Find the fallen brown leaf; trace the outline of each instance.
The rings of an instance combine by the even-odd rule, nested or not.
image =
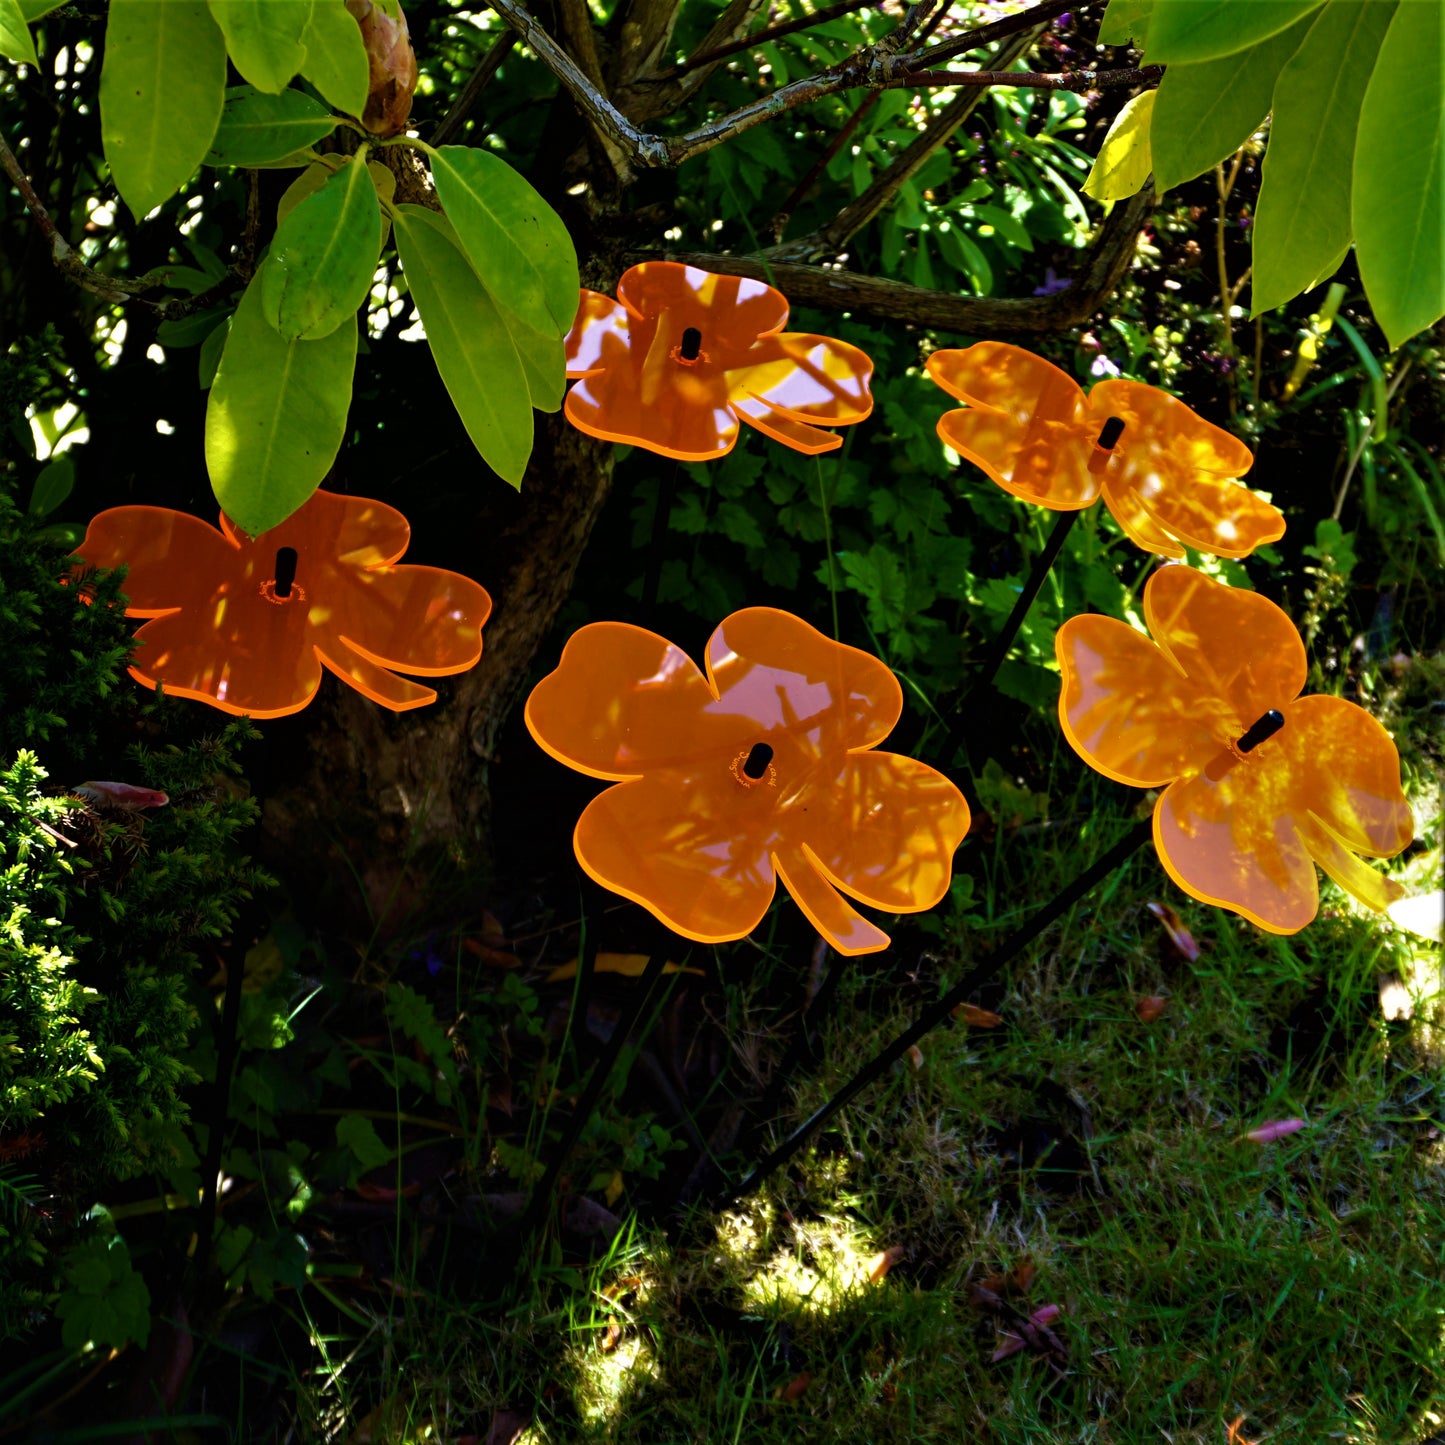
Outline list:
[[[1148,1024],[1157,1021],[1164,1013],[1168,1006],[1168,999],[1161,995],[1150,995],[1139,998],[1135,1006],[1136,1014],[1142,1022]]]
[[[915,1071],[921,1070],[924,1065],[924,1056],[921,1050],[915,1045],[910,1045],[906,1055]]]
[[[782,1401],[791,1401],[797,1399],[809,1388],[812,1378],[811,1374],[807,1372],[802,1372],[777,1391],[775,1397]]]
[[[893,1246],[882,1251],[870,1259],[865,1267],[870,1282],[877,1283],[885,1277],[894,1264],[898,1263],[906,1257],[907,1251],[903,1246]]]
[[[638,978],[643,974],[649,961],[649,955],[644,953],[621,953],[599,952],[595,958],[594,969],[595,974],[610,974],[633,978]],[[546,976],[544,981],[549,984],[570,980],[576,976],[579,965],[576,959],[551,970]],[[664,964],[663,974],[670,975],[682,972],[701,977],[705,976],[702,969],[689,966],[685,967],[670,961]]]
[[[1001,1016],[991,1011],[968,1003],[957,1005],[953,1012],[953,1016],[960,1019],[969,1026],[988,1029],[999,1027],[1004,1021]]]

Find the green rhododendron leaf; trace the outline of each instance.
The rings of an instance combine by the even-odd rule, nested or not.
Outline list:
[[[18,0],[0,0],[0,54],[12,60],[35,66],[38,62],[33,40],[29,31],[26,14]]]
[[[1099,42],[1108,45],[1122,45],[1131,41],[1141,49],[1147,42],[1149,16],[1154,0],[1110,0],[1099,29]]]
[[[272,96],[246,85],[226,91],[223,113],[206,158],[207,165],[244,167],[259,166],[284,161],[334,130],[338,121],[318,101],[300,91],[290,90]],[[296,159],[293,163],[304,166],[306,159]]]
[[[312,162],[290,185],[278,201],[276,217],[278,228],[283,225],[290,214],[301,202],[321,189],[334,173],[332,167],[320,162]]]
[[[1122,109],[1107,133],[1093,166],[1082,188],[1085,194],[1100,202],[1114,201],[1132,196],[1142,188],[1152,171],[1150,129],[1157,91],[1146,91],[1131,99]]]
[[[1358,264],[1371,305],[1393,348],[1445,314],[1445,97],[1439,60],[1445,53],[1445,10],[1428,0],[1403,0],[1395,13],[1364,96],[1354,159],[1352,212]]]
[[[300,70],[307,54],[304,38],[313,9],[312,0],[209,0],[210,10],[224,32],[228,55],[243,78],[263,91],[280,94]],[[174,0],[163,0],[168,7]]]
[[[1332,273],[1352,239],[1351,200],[1354,153],[1361,108],[1373,66],[1396,9],[1395,0],[1333,0],[1315,14],[1306,38],[1281,71],[1275,85],[1272,120],[1252,238],[1252,311],[1256,314],[1282,305]]]
[[[513,314],[503,309],[502,318],[508,329],[525,373],[533,408],[552,414],[560,409],[566,389],[565,341],[563,337],[540,333],[526,326]]]
[[[1145,59],[1150,64],[1199,63],[1239,54],[1286,30],[1323,4],[1323,0],[1155,0],[1150,14]]]
[[[278,524],[305,502],[323,479],[341,446],[350,403],[358,333],[354,321],[315,341],[285,341],[262,315],[260,273],[251,281],[234,316],[212,387],[206,417],[205,453],[213,489],[223,511],[252,536]]]
[[[425,209],[404,204],[396,209],[394,228],[399,256],[442,379],[474,444],[490,467],[511,484],[519,488],[533,444],[533,420],[528,378],[512,340],[505,316],[464,255]]]
[[[194,173],[206,155],[220,120],[225,93],[225,49],[222,35],[202,0],[112,0],[108,13],[104,62],[100,86],[101,129],[106,158],[121,196],[140,218],[175,192]]]
[[[433,153],[432,170],[440,202],[455,227],[460,244],[487,288],[534,330],[566,335],[579,305],[580,289],[575,249],[565,226],[530,183],[502,160],[472,147],[446,146]]]
[[[376,268],[381,240],[381,218],[376,189],[361,153],[356,154],[290,210],[274,237],[268,259],[260,272],[262,313],[286,340],[314,340],[328,335],[352,316],[366,300]]]
[[[365,108],[370,82],[369,62],[360,26],[347,10],[343,0],[315,0],[304,38],[306,58],[301,72],[334,107],[349,115],[360,116]]]
[[[1240,148],[1260,125],[1270,109],[1274,86],[1279,73],[1306,36],[1307,20],[1239,54],[1198,64],[1171,64],[1158,89],[1151,127],[1151,148],[1156,186],[1161,192],[1205,172]]]

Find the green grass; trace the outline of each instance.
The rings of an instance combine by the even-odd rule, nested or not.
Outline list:
[[[486,1431],[498,1409],[529,1421],[518,1444],[806,1441],[1221,1442],[1240,1415],[1246,1439],[1393,1445],[1426,1440],[1445,1415],[1445,1096],[1439,947],[1390,930],[1327,886],[1321,918],[1296,938],[1272,938],[1232,915],[1183,900],[1147,850],[1007,971],[997,1031],[954,1026],[926,1038],[920,1059],[883,1079],[751,1201],[664,1225],[633,1221],[609,1253],[589,1267],[556,1254],[506,1310],[406,1280],[402,1247],[395,1298],[364,1305],[325,1341],[324,1360],[297,1380],[305,1430],[320,1435],[370,1416],[378,1439],[420,1441]],[[1062,827],[1003,833],[971,863],[994,916],[966,915],[914,980],[850,967],[824,1035],[821,1065],[796,1079],[774,1138],[816,1107],[926,999],[1111,842]],[[1059,1365],[1030,1350],[993,1364],[1002,1326],[970,1300],[970,1287],[1029,1261],[1036,1273],[1021,1312],[1057,1303],[1068,1358]],[[1439,819],[1426,788],[1415,790],[1425,841],[1403,875],[1419,890],[1440,877]],[[735,1040],[754,1037],[767,970],[728,992]],[[1189,965],[1144,905],[1153,898],[1175,905],[1203,952]],[[1262,1120],[1299,1116],[1307,1129],[1264,1147],[1242,1137]],[[1412,1017],[1390,1023],[1380,1005],[1381,981],[1404,979]],[[870,1262],[886,1249],[902,1254],[883,1279],[869,1281]],[[1138,999],[1167,995],[1163,1017],[1142,1023]]]

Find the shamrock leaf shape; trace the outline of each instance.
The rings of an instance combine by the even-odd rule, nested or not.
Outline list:
[[[1158,388],[1127,380],[1105,380],[1086,393],[1063,371],[1026,350],[998,342],[980,342],[966,349],[934,351],[925,364],[932,380],[968,407],[944,414],[937,427],[940,438],[1014,496],[1055,511],[1082,510],[1102,497],[1128,538],[1148,552],[1182,560],[1186,546],[1217,556],[1239,558],[1284,534],[1283,514],[1235,480],[1252,466],[1253,455],[1242,443]]]
[[[269,719],[298,712],[316,696],[324,665],[370,699],[397,712],[432,703],[436,694],[389,669],[434,677],[466,671],[479,660],[491,601],[483,587],[463,575],[428,566],[393,565],[409,544],[410,528],[403,514],[382,502],[318,491],[288,519],[253,540],[222,514],[220,531],[191,515],[160,507],[124,505],[94,517],[77,552],[92,567],[126,567],[127,615],[150,619],[136,633],[142,648],[129,672],[138,682],[239,715]]]
[[[673,262],[645,262],[626,271],[617,287],[617,300],[583,289],[578,314],[566,342],[567,376],[581,378],[567,396],[565,411],[572,424],[587,434],[693,462],[720,457],[734,448],[741,420],[797,451],[815,455],[840,447],[842,438],[819,427],[855,424],[871,414],[871,362],[864,352],[847,343],[818,335],[782,332],[790,311],[786,299],[775,289],[755,280],[714,274]]]
[[[574,831],[574,849],[583,868],[599,884],[640,904],[682,936],[710,944],[740,938],[759,925],[781,881],[820,933],[843,955],[886,948],[889,938],[854,909],[841,894],[890,912],[917,912],[938,904],[950,884],[952,855],[969,827],[969,811],[960,791],[937,771],[908,757],[874,750],[896,724],[903,706],[900,686],[886,665],[862,651],[834,642],[792,614],[761,606],[733,613],[713,632],[705,651],[706,673],[666,638],[633,625],[605,622],[586,625],[569,639],[557,669],[537,685],[526,703],[525,723],[544,751],[578,771],[617,783],[587,805]]]
[[[1158,569],[1146,585],[1143,608],[1153,642],[1123,622],[1092,614],[1068,619],[1055,638],[1063,680],[1059,712],[1070,745],[1096,770],[1129,786],[1164,789],[1153,811],[1153,834],[1158,855],[1175,883],[1195,898],[1231,909],[1272,933],[1295,933],[1313,919],[1319,907],[1315,863],[1342,888],[1373,909],[1383,909],[1404,890],[1359,859],[1392,857],[1412,841],[1412,817],[1400,785],[1399,755],[1384,728],[1359,706],[1329,695],[1299,696],[1307,675],[1305,649],[1285,612],[1258,594],[1228,587],[1182,565]]]

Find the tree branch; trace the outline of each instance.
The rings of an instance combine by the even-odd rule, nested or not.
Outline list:
[[[614,83],[626,83],[650,72],[670,41],[682,0],[621,0],[609,29],[616,38],[615,54],[611,70]]]
[[[834,158],[851,137],[867,114],[879,100],[881,92],[872,90],[863,99],[820,157],[790,194],[768,225],[775,242],[780,242],[795,209],[811,191]],[[920,36],[920,42],[930,37],[946,17],[953,0],[945,0],[944,4],[931,16]]]
[[[1089,250],[1085,267],[1068,289],[1046,298],[978,298],[916,287],[902,282],[821,266],[774,262],[764,257],[677,252],[629,254],[628,265],[647,260],[670,259],[717,273],[744,276],[774,284],[794,303],[978,337],[994,337],[1065,330],[1086,323],[1119,284],[1135,254],[1138,232],[1151,214],[1155,197],[1151,184],[1135,196],[1115,206]]]
[[[437,127],[429,142],[434,146],[445,145],[459,132],[484,90],[490,83],[517,42],[519,34],[511,28],[501,32],[474,69],[450,110]]]
[[[922,0],[910,7],[896,31],[838,64],[781,88],[760,99],[678,137],[666,138],[642,132],[602,95],[572,59],[551,38],[518,0],[492,0],[493,8],[514,27],[572,95],[597,130],[627,158],[618,164],[621,176],[630,164],[646,167],[674,167],[793,108],[844,90],[1005,85],[1080,91],[1108,85],[1139,84],[1159,77],[1159,67],[1111,71],[1084,70],[1074,74],[1050,75],[1028,72],[918,71],[917,66],[925,56],[937,56],[938,46],[914,55],[900,52],[912,30],[932,11],[932,0]],[[1046,0],[1045,4],[972,33],[972,49],[986,33],[998,34],[998,25],[1009,24],[1011,34],[1055,13],[1060,0]],[[945,44],[962,44],[965,36]]]
[[[797,185],[771,220],[768,227],[776,241],[780,242],[795,209],[807,196],[834,158],[848,142],[869,111],[879,100],[881,92],[873,91],[868,94],[837,133],[824,152]]]
[[[696,51],[683,62],[653,78],[660,82],[674,79],[695,69],[752,49],[798,31],[812,28],[877,4],[879,0],[841,0],[836,4],[766,27],[762,30],[727,43]]]
[[[865,191],[817,233],[769,250],[767,256],[780,260],[815,260],[840,253],[854,234],[876,217],[935,151],[946,143],[983,100],[984,91],[980,87],[960,95],[928,123],[918,137],[883,170]],[[990,59],[993,65],[1007,67],[1023,56],[1034,43],[1044,27],[1040,26],[1009,38]]]
[[[86,264],[79,253],[61,234],[8,143],[0,135],[0,165],[26,204],[38,229],[49,244],[52,260],[62,274],[86,291],[112,303],[138,301],[165,319],[176,319],[200,311],[222,299],[235,289],[236,282],[231,276],[201,295],[173,298],[158,301],[145,299],[144,293],[167,286],[178,265],[157,268],[136,279],[112,276],[95,270]]]
[[[909,88],[1009,86],[1083,93],[1090,90],[1140,85],[1152,88],[1163,76],[1163,66],[1151,66],[1137,68],[1050,73],[1025,71],[917,71],[894,77],[877,83],[880,89]]]
[[[563,41],[591,85],[604,97],[606,92],[594,37],[592,19],[586,0],[556,0],[555,13]]]
[[[680,107],[704,86],[721,61],[701,65],[682,76],[666,81],[644,74],[636,75],[614,89],[619,109],[636,123],[675,114]],[[730,0],[728,6],[700,43],[699,51],[717,48],[742,38],[769,0]]]
[[[491,0],[492,6],[520,36],[571,95],[601,137],[612,142],[631,164],[656,168],[672,164],[667,140],[642,132],[598,92],[575,62],[560,48],[518,0]],[[630,178],[625,169],[618,174],[622,181]]]
[[[926,68],[1057,18],[1062,14],[1094,7],[1100,0],[1045,0],[1034,7],[962,33],[912,56],[915,68]]]

